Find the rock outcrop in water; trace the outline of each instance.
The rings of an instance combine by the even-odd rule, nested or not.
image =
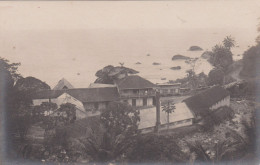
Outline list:
[[[154,62],[153,65],[160,65],[160,63]]]
[[[191,46],[189,49],[189,51],[202,51],[203,49],[201,47],[197,46]]]
[[[181,68],[181,66],[175,66],[177,67],[172,67],[169,69],[174,70],[180,70]]]
[[[181,55],[177,54],[179,55],[174,55],[172,58],[172,60],[187,60],[191,58],[183,55]]]

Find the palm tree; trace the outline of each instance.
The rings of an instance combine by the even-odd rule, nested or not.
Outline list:
[[[176,108],[174,104],[175,103],[170,103],[169,100],[167,104],[163,106],[163,110],[161,111],[165,111],[167,114],[167,132],[169,128],[169,114],[173,112],[174,112],[175,108]]]
[[[223,44],[227,49],[231,50],[230,49],[235,46],[235,41],[231,36],[227,36],[223,41]]]

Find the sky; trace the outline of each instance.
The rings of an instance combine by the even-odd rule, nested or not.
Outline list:
[[[236,27],[247,28],[255,25],[255,19],[259,14],[260,2],[252,0],[235,0],[223,1],[219,0],[203,1],[190,1],[185,1],[111,1],[113,2],[105,1],[100,2],[86,1],[81,1],[75,2],[71,1],[61,2],[42,1],[4,2],[0,2],[0,11],[1,29],[8,30],[18,30],[27,29],[31,30],[54,29],[70,29],[103,28],[121,29],[124,28],[185,28],[203,28],[221,27],[225,28],[230,27]]]
[[[88,74],[94,74],[99,67],[98,63],[101,59],[102,53],[106,59],[110,52],[98,50],[103,48],[100,44],[113,43],[117,36],[110,37],[96,34],[100,31],[107,31],[115,33],[120,30],[120,35],[132,35],[132,31],[152,31],[150,30],[164,31],[178,29],[220,29],[236,31],[238,29],[243,29],[244,35],[253,36],[249,39],[253,42],[254,38],[257,34],[256,29],[260,15],[260,1],[256,0],[233,0],[225,1],[221,0],[201,1],[185,1],[94,1],[20,1],[0,1],[0,56],[8,59],[12,62],[21,62],[22,64],[19,70],[23,76],[34,76],[48,83],[53,87],[58,80],[63,77],[70,74],[71,70],[76,71],[73,67],[85,65],[90,68]],[[77,57],[88,55],[88,59],[93,62],[78,61],[75,65],[71,64],[69,59],[69,53],[76,53]],[[86,43],[94,45],[84,45],[86,35],[88,39]],[[161,39],[162,40],[155,43],[165,42],[166,45],[167,40]],[[134,42],[133,38],[125,43]],[[119,45],[125,49],[128,45]],[[116,45],[112,45],[113,49],[117,49]],[[100,43],[95,40],[102,40],[106,39]],[[55,74],[53,70],[58,70]],[[74,79],[73,81],[83,81]],[[152,39],[156,40],[156,36]],[[93,57],[96,55],[101,57]],[[94,79],[92,75],[91,81]]]

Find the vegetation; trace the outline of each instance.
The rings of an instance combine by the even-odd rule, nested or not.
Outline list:
[[[258,74],[260,57],[259,55],[260,53],[260,45],[259,43],[255,46],[253,46],[250,48],[245,52],[244,51],[242,62],[243,60],[243,68],[241,72],[240,73],[241,76],[251,78],[256,78],[258,76],[259,78],[259,72]]]
[[[127,75],[130,74],[134,74],[138,73],[137,71],[130,68],[125,67],[123,66],[119,66],[115,67],[111,65],[108,65],[102,69],[98,71],[97,71],[95,75],[98,77],[95,81],[95,83],[112,84],[114,84],[114,79],[115,81],[118,77],[119,76],[123,74]]]
[[[163,112],[167,113],[167,131],[169,128],[169,114],[173,112],[174,112],[175,108],[176,108],[173,102],[172,103],[168,102],[168,104],[164,105],[162,111],[165,111]]]
[[[208,78],[208,82],[207,80],[209,86],[214,85],[222,85],[224,84],[224,80],[225,74],[223,70],[224,69],[216,68],[214,69],[212,69],[209,73]]]
[[[183,152],[181,148],[178,145],[175,138],[173,136],[169,136],[153,134],[149,134],[147,135],[139,136],[135,145],[131,153],[130,152],[128,156],[128,160],[129,162],[138,163],[161,163],[159,164],[166,163],[181,163],[188,162],[189,160],[189,156]]]
[[[210,55],[209,62],[214,66],[218,68],[223,68],[225,70],[227,69],[229,65],[233,63],[232,52],[231,53],[231,48],[234,47],[235,40],[230,36],[227,36],[223,41],[223,45],[220,44],[216,45],[212,48],[212,52],[207,53]]]

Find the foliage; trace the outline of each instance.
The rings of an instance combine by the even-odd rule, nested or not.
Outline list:
[[[40,121],[42,120],[43,124],[43,128],[44,128],[47,130],[51,130],[60,126],[69,125],[67,124],[73,123],[76,119],[76,107],[74,104],[68,103],[62,104],[61,103],[60,108],[57,109],[57,104],[49,102],[44,102],[39,106],[35,106],[34,113],[35,117]]]
[[[191,70],[187,70],[186,72],[187,74],[187,78],[190,88],[192,89],[196,89],[198,85],[197,81],[197,77],[194,71],[190,69]]]
[[[232,36],[228,36],[223,40],[223,44],[227,49],[231,50],[230,49],[235,46],[235,42],[234,38],[230,37]]]
[[[188,160],[188,155],[185,154],[177,144],[174,137],[162,135],[152,134],[146,134],[148,135],[139,136],[135,145],[131,153],[129,153],[128,157],[127,155],[129,162],[140,163],[150,163],[148,162],[157,163],[166,163],[183,162],[187,162]]]
[[[82,119],[72,124],[66,125],[61,126],[56,129],[56,133],[47,135],[51,138],[50,139],[47,144],[55,144],[56,147],[61,146],[66,152],[66,156],[68,157],[68,161],[73,162],[84,160],[90,162],[110,162],[114,161],[118,162],[122,161],[126,159],[126,155],[131,151],[135,143],[136,139],[138,135],[138,123],[140,119],[139,116],[139,111],[134,109],[130,106],[124,103],[120,102],[113,102],[109,104],[107,109],[102,112],[100,118],[94,120],[88,118],[86,119]],[[75,129],[75,131],[85,132],[85,134],[83,135],[78,134],[74,136],[73,130],[70,129]],[[57,156],[59,154],[54,151],[50,153]],[[88,124],[82,120],[93,121]],[[51,145],[49,150],[52,150],[52,146]]]
[[[226,107],[221,107],[213,111],[209,111],[204,112],[203,116],[203,120],[202,118],[204,124],[203,125],[203,129],[206,131],[212,131],[214,127],[214,126],[218,125],[224,122],[225,121],[230,120],[234,117],[234,113],[232,109],[228,107],[224,106]]]
[[[225,74],[223,70],[224,69],[216,68],[214,69],[213,69],[209,72],[208,77],[207,83],[211,86],[212,85],[223,85]]]
[[[90,133],[88,137],[82,139],[78,139],[82,145],[82,146],[89,157],[89,160],[94,161],[105,162],[114,160],[115,161],[121,161],[125,159],[125,155],[130,152],[137,136],[138,136],[138,122],[140,121],[139,112],[138,110],[134,109],[129,105],[121,102],[111,102],[106,110],[101,113],[100,120],[104,128],[102,135],[98,134],[94,129],[92,133]]]
[[[167,113],[167,131],[169,128],[169,114],[173,112],[174,112],[175,108],[176,108],[173,102],[170,103],[168,100],[168,102],[165,106],[164,104],[162,111],[165,111],[163,112]]]
[[[134,74],[139,73],[133,69],[121,66],[113,67],[115,66],[109,65],[102,69],[97,71],[95,75],[98,77],[95,82],[95,83],[112,84],[114,83],[114,79],[115,81],[118,77],[119,76],[123,74],[127,75],[130,74]]]
[[[115,136],[116,136],[124,132],[127,133],[136,134],[138,129],[138,123],[140,120],[139,114],[139,110],[135,109],[134,109],[129,105],[125,103],[119,102],[111,102],[108,106],[106,110],[101,114],[101,121],[106,129],[108,130],[106,131]]]
[[[14,81],[14,82],[21,78],[22,77],[18,72],[18,68],[20,65],[20,63],[10,63],[10,61],[4,58],[0,57],[0,68],[1,70],[5,70],[9,72],[11,74],[12,78]]]
[[[246,77],[252,78],[259,77],[259,72],[258,74],[259,67],[258,69],[260,58],[260,43],[259,43],[255,46],[253,46],[246,51],[244,52],[243,57],[243,68],[240,73],[241,76]]]
[[[222,45],[215,45],[212,49],[212,53],[210,57],[209,61],[212,65],[216,67],[220,67],[226,69],[227,69],[228,66],[233,63],[232,52],[226,47]]]

